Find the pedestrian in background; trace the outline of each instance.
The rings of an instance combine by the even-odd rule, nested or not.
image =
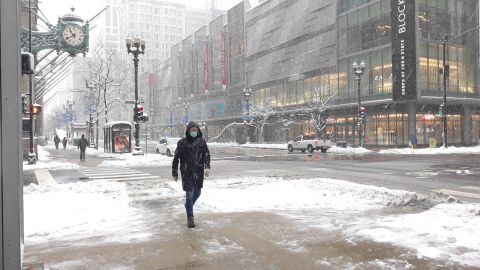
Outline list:
[[[59,139],[58,135],[55,135],[54,140],[55,146],[58,151],[58,147],[60,142],[60,137]]]
[[[176,182],[178,179],[178,165],[180,161],[180,169],[182,180],[182,187],[186,194],[185,206],[187,215],[187,225],[190,229],[195,227],[193,210],[193,206],[201,194],[201,190],[203,187],[203,183],[204,177],[209,177],[210,163],[210,153],[206,142],[202,137],[202,133],[198,124],[192,121],[187,125],[185,137],[178,142],[172,165],[172,176]]]
[[[80,149],[80,161],[83,162],[85,161],[85,152],[88,145],[88,142],[84,135],[82,133],[82,136],[78,143],[78,149]]]
[[[64,137],[62,141],[63,147],[65,150],[66,148],[66,146],[68,141],[66,137]]]
[[[412,134],[411,138],[410,143],[412,149],[416,149],[417,143],[418,143],[417,138],[415,134]]]

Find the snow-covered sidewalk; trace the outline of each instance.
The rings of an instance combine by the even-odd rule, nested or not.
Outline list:
[[[415,193],[324,178],[291,180],[273,177],[212,178],[206,181],[200,200],[196,203],[195,211],[201,216],[218,213],[238,213],[259,212],[279,214],[299,224],[321,233],[338,233],[353,241],[365,239],[388,243],[416,251],[418,255],[443,261],[452,261],[467,265],[480,267],[480,204],[439,204],[429,209],[418,208],[427,198]],[[126,182],[104,181],[94,181],[83,183],[73,183],[42,187],[33,186],[25,187],[25,233],[27,245],[52,241],[71,241],[101,236],[103,243],[113,241],[150,241],[155,229],[161,229],[163,234],[176,233],[184,228],[169,225],[165,219],[162,224],[156,224],[151,217],[159,214],[145,209],[131,202],[139,192],[143,192],[138,185],[133,189]],[[163,205],[171,201],[172,207],[162,210],[162,214],[182,214],[184,193],[179,182],[165,181],[158,183],[153,191],[151,187],[147,190],[157,195],[151,200],[161,200]]]
[[[26,171],[46,169],[47,170],[72,169],[78,169],[79,167],[77,164],[68,162],[62,162],[53,160],[49,152],[44,149],[55,149],[54,146],[45,146],[47,147],[38,146],[38,161],[34,164],[29,165],[25,160],[23,163],[23,170]]]
[[[406,154],[410,155],[414,154],[419,155],[427,155],[450,154],[480,154],[480,146],[468,147],[457,147],[451,146],[447,148],[443,147],[437,148],[422,148],[418,149],[406,148],[401,148],[382,150],[378,152],[381,154]]]

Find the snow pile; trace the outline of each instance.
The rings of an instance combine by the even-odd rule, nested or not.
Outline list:
[[[102,156],[106,155],[109,156],[113,156],[113,154],[104,153],[104,148],[100,147],[98,149],[92,148],[87,148],[86,150],[86,154],[91,155]]]
[[[333,146],[335,147],[331,147],[327,152],[329,153],[344,154],[364,154],[373,153],[373,151],[367,149],[362,147],[358,148],[348,147],[344,148],[340,147]]]
[[[381,154],[413,154],[426,155],[449,154],[480,154],[480,146],[470,147],[454,147],[452,146],[447,148],[443,147],[437,148],[424,148],[420,149],[404,148],[394,149],[382,150],[378,152]]]
[[[36,163],[37,164],[33,164],[29,165],[27,161],[23,161],[23,170],[26,171],[44,169],[50,170],[69,169],[78,169],[79,167],[76,163],[65,162],[53,161],[51,156],[50,156],[49,152],[46,151],[44,147],[40,146],[38,146],[38,159]],[[45,148],[49,148],[51,147],[47,147]]]
[[[239,212],[257,210],[283,210],[328,209],[362,211],[390,206],[401,206],[416,203],[419,199],[416,193],[408,192],[358,184],[345,181],[328,179],[310,179],[286,180],[281,178],[253,177],[209,180],[204,183],[203,196],[198,205],[203,211],[228,212]]]
[[[370,238],[378,242],[387,242],[416,250],[420,256],[444,260],[455,261],[464,264],[475,266],[480,266],[480,225],[480,204],[441,204],[424,212],[413,214],[400,215],[380,218],[367,221],[360,225],[360,229],[355,234]]]
[[[213,143],[207,143],[209,147],[230,147],[249,148],[268,149],[276,149],[287,150],[287,145],[286,143],[282,144],[262,144],[248,143],[244,144],[232,143],[217,143],[211,142]]]
[[[244,144],[232,143],[208,143],[208,147],[227,147],[248,148],[269,149],[284,150],[288,150],[288,144],[285,143],[281,144],[266,144],[268,143],[262,144],[248,143]],[[348,147],[344,148],[333,146],[328,151],[329,153],[344,154],[363,154],[372,153],[372,151],[365,148],[358,148]]]
[[[107,155],[113,159],[105,160],[98,166],[103,167],[136,167],[157,166],[164,166],[171,165],[173,158],[162,155],[157,154],[139,155],[134,156],[134,155],[127,153],[125,154],[109,154]]]
[[[91,182],[79,182],[47,186],[30,185],[24,188],[25,238],[27,243],[30,244],[49,241],[53,239],[64,239],[79,240],[84,238],[106,233],[110,234],[120,232],[129,226],[139,226],[134,224],[135,215],[129,205],[129,199],[126,193],[125,183],[106,181],[93,181]]]

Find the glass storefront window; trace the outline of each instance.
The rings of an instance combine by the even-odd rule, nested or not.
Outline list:
[[[305,79],[304,90],[304,97],[305,103],[311,102],[312,98],[312,79],[307,79],[306,81]]]
[[[392,93],[392,85],[393,87],[392,78],[392,71],[391,54],[391,50],[390,48],[386,48],[382,50],[382,55],[383,67],[382,71],[383,89],[383,94],[388,94]]]
[[[305,104],[304,103],[304,84],[303,80],[301,80],[296,82],[297,90],[297,105]]]
[[[472,115],[472,134],[471,132],[472,141],[474,144],[476,143],[480,145],[480,115]]]

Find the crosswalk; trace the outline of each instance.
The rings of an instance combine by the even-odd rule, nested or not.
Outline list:
[[[432,190],[435,192],[441,194],[460,197],[474,199],[480,199],[480,187],[474,186],[461,186],[457,188],[459,189],[438,189]]]
[[[106,180],[115,181],[132,181],[153,180],[161,180],[161,178],[157,176],[154,176],[150,174],[135,170],[127,168],[121,168],[117,169],[109,168],[105,168],[101,169],[82,169],[81,173],[86,176],[83,180],[102,181]]]
[[[144,202],[157,201],[165,198],[165,190],[168,190],[169,188],[164,179],[160,177],[129,168],[84,168],[79,171],[85,176],[80,179],[86,181],[109,181],[126,182],[127,192],[131,203],[140,203]]]

